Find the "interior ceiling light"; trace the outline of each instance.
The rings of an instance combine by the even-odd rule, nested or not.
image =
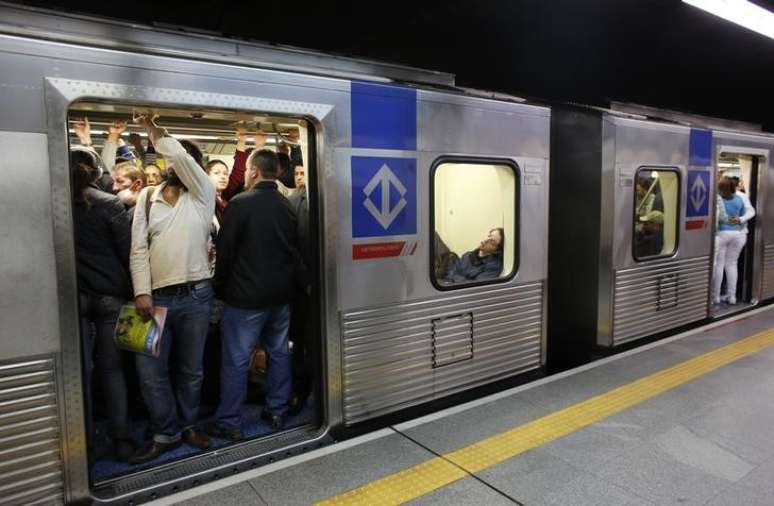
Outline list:
[[[706,11],[712,14],[732,22],[770,38],[774,40],[774,14],[766,9],[750,2],[746,0],[683,0],[683,2]]]

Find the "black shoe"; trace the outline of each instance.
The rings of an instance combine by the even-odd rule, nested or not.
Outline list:
[[[182,432],[182,437],[183,441],[189,445],[199,449],[204,450],[208,449],[210,445],[208,436],[195,428],[188,428]]]
[[[137,446],[133,440],[126,438],[118,438],[113,440],[113,444],[114,454],[117,459],[122,462],[128,462],[131,457],[137,452]]]
[[[143,464],[151,461],[157,458],[166,452],[176,449],[181,445],[181,441],[177,441],[169,443],[161,443],[154,440],[149,444],[136,452],[127,460],[131,464]]]
[[[260,419],[267,423],[272,430],[281,430],[284,426],[285,421],[283,416],[271,414],[268,410],[265,409],[261,411]]]
[[[224,429],[219,426],[214,422],[211,422],[207,424],[205,429],[207,434],[212,437],[236,441],[243,439],[243,435],[240,429]]]
[[[309,394],[299,393],[291,398],[289,405],[288,414],[291,416],[296,416],[302,412],[306,405],[307,399]]]

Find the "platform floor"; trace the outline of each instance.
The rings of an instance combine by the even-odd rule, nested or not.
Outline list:
[[[151,504],[230,505],[360,504],[446,504],[613,505],[707,504],[712,505],[774,505],[774,308],[763,308],[583,367],[297,457],[158,500]]]

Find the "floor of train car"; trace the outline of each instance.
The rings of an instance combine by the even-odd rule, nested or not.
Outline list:
[[[113,454],[111,441],[107,434],[107,423],[103,417],[99,417],[95,424],[92,451],[93,465],[91,469],[92,481],[96,483],[149,469],[188,457],[228,446],[235,443],[221,438],[210,438],[211,448],[203,451],[184,444],[174,450],[165,453],[153,461],[140,465],[132,465],[116,460]],[[263,398],[260,385],[251,384],[248,400],[243,408],[243,433],[246,440],[252,440],[288,431],[302,426],[314,424],[316,420],[316,402],[313,395],[308,398],[302,410],[297,414],[287,418],[284,429],[279,432],[272,431],[259,417],[263,408]],[[146,417],[136,417],[132,424],[132,438],[138,444],[149,439],[147,432],[149,424]],[[203,429],[206,423],[214,419],[215,404],[202,405],[199,428]]]

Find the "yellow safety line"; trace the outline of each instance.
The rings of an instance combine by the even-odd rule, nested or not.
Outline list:
[[[432,459],[317,503],[319,505],[352,505],[356,504],[383,505],[399,504],[415,499],[449,484],[602,420],[692,380],[759,351],[774,344],[774,330],[768,330],[662,370],[550,414],[447,454]]]

